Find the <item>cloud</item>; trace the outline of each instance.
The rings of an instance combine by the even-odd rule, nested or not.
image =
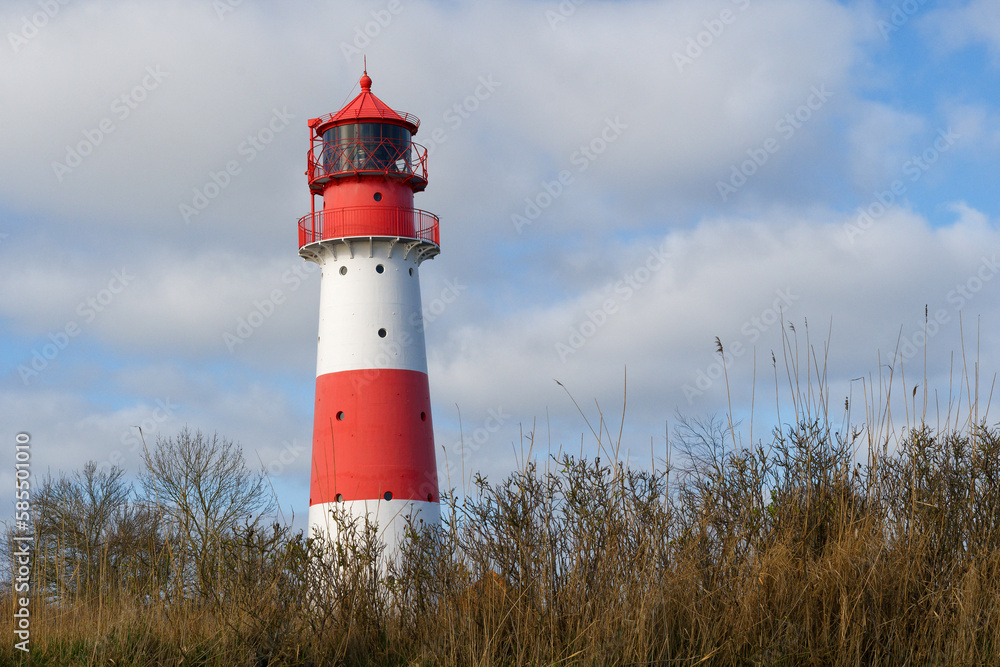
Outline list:
[[[699,373],[715,363],[714,338],[718,335],[729,350],[738,342],[744,350],[730,374],[737,400],[749,400],[752,351],[756,344],[758,365],[769,364],[771,350],[781,357],[781,325],[775,315],[802,328],[806,319],[813,327],[813,345],[822,346],[832,326],[830,381],[840,382],[868,370],[878,350],[891,356],[901,327],[908,335],[923,318],[925,304],[948,315],[945,334],[931,346],[935,372],[943,372],[956,340],[958,315],[992,322],[1000,318],[991,295],[1000,285],[991,275],[958,309],[954,289],[967,283],[990,257],[983,250],[999,246],[1000,232],[980,214],[960,205],[958,219],[950,226],[934,230],[925,220],[899,210],[892,211],[852,245],[844,232],[849,219],[816,220],[796,215],[755,220],[708,219],[693,230],[646,241],[614,255],[606,265],[593,267],[600,285],[546,308],[528,307],[485,325],[471,325],[455,330],[441,349],[433,350],[431,374],[439,394],[463,398],[465,405],[481,409],[500,396],[504,406],[522,415],[535,414],[559,396],[549,378],[560,379],[582,397],[606,398],[618,391],[623,367],[628,366],[632,412],[644,424],[656,423],[679,408],[683,411],[720,410],[725,392],[722,383],[686,395],[685,386],[695,387]],[[642,269],[651,247],[669,247],[670,260],[664,268],[646,276]]]
[[[3,298],[1,314],[9,320],[13,329],[35,338],[72,328],[81,339],[91,339],[104,346],[137,354],[192,358],[242,354],[245,348],[269,349],[269,357],[276,361],[303,360],[312,354],[300,355],[293,352],[308,346],[313,334],[301,335],[295,345],[275,351],[270,346],[280,325],[296,331],[315,330],[318,268],[295,256],[264,258],[220,250],[189,254],[166,250],[151,250],[144,256],[119,260],[93,255],[71,261],[39,265],[31,255],[20,255],[0,268]]]
[[[426,3],[411,3],[371,40],[367,50],[377,93],[424,116],[423,142],[438,127],[449,135],[433,157],[432,168],[442,170],[433,187],[439,200],[466,199],[510,206],[490,184],[508,182],[521,200],[559,169],[574,169],[573,154],[599,136],[610,117],[628,126],[619,143],[577,177],[577,197],[587,199],[592,185],[623,193],[614,205],[650,211],[649,188],[665,186],[672,199],[690,200],[690,194],[715,201],[713,181],[747,150],[773,133],[778,120],[801,104],[814,85],[826,85],[841,95],[854,55],[851,12],[832,2],[731,3],[586,3],[553,31],[542,7],[531,3],[465,6],[461,11]],[[213,176],[229,181],[191,221],[198,233],[230,237],[237,233],[256,246],[279,239],[277,220],[305,213],[302,181],[305,119],[335,109],[360,72],[361,61],[341,54],[380,9],[315,7],[308,3],[288,3],[279,15],[244,5],[220,21],[204,2],[70,4],[24,50],[0,65],[1,76],[15,89],[32,89],[36,80],[47,82],[26,105],[0,107],[0,122],[20,130],[4,137],[4,151],[17,156],[0,174],[0,191],[8,204],[47,213],[60,225],[82,217],[97,225],[189,236],[181,209],[214,192]],[[671,59],[726,8],[736,17],[689,70],[678,72]],[[426,61],[420,70],[406,72],[393,66],[436,37],[448,37],[442,48],[421,51]],[[474,111],[454,112],[488,78],[500,83]],[[277,110],[280,128],[265,145],[253,138],[267,138]],[[457,156],[472,162],[456,170],[449,163]],[[468,29],[468,25],[492,25],[487,33]],[[231,162],[240,173],[224,177]],[[18,20],[12,7],[7,24]]]
[[[852,176],[854,183],[861,190],[868,191],[885,186],[900,175],[902,165],[914,150],[916,140],[926,132],[926,119],[912,113],[903,112],[885,104],[868,103],[859,106],[856,111],[858,118],[852,126],[849,134]]]
[[[934,9],[921,18],[921,26],[924,32],[935,37],[933,41],[937,47],[952,51],[972,44],[983,43],[993,51],[995,56],[1000,52],[1000,10],[995,3],[985,0],[972,0],[962,6]]]
[[[845,231],[851,217],[777,211],[758,219],[712,217],[694,227],[622,244],[590,268],[589,287],[542,304],[530,302],[477,316],[476,300],[463,291],[428,324],[430,372],[437,440],[456,464],[458,433],[456,405],[461,410],[468,439],[487,422],[491,409],[507,415],[494,430],[480,433],[483,443],[467,453],[466,468],[502,475],[526,430],[553,435],[553,447],[576,447],[581,433],[590,433],[566,393],[553,380],[560,380],[594,420],[596,400],[610,418],[619,419],[627,367],[626,442],[634,449],[658,434],[677,411],[691,416],[726,411],[727,393],[713,339],[718,336],[727,350],[730,392],[737,407],[750,404],[755,355],[758,396],[775,393],[770,353],[782,361],[782,336],[804,335],[808,321],[810,340],[834,395],[849,395],[852,380],[891,360],[900,338],[914,346],[906,360],[909,375],[919,377],[926,345],[931,385],[947,393],[950,353],[960,350],[959,316],[965,321],[967,338],[974,326],[986,332],[1000,324],[996,293],[1000,284],[986,249],[1000,247],[998,225],[967,205],[955,204],[953,224],[935,229],[920,217],[894,208],[852,243]],[[203,368],[171,361],[184,351],[227,359],[218,331],[239,308],[212,315],[207,304],[224,304],[233,276],[244,280],[253,276],[240,263],[202,260],[177,264],[168,282],[190,285],[191,298],[179,301],[176,291],[150,285],[129,309],[130,319],[145,311],[152,317],[125,333],[110,326],[93,332],[162,361],[98,371],[103,395],[116,397],[111,408],[85,396],[85,379],[60,379],[61,389],[7,390],[5,423],[34,428],[33,437],[54,447],[38,459],[54,467],[77,466],[88,458],[109,462],[117,450],[133,472],[139,463],[132,426],[148,424],[147,433],[169,435],[185,424],[223,433],[260,452],[265,464],[281,469],[282,485],[307,475],[311,422],[310,382],[315,322],[303,333],[294,317],[273,318],[259,334],[267,343],[238,350],[239,364],[227,370],[216,361]],[[945,316],[929,342],[918,341],[925,306]],[[995,368],[1000,349],[983,344],[979,364]],[[258,277],[242,299],[267,289],[271,278]],[[280,350],[300,349],[302,362],[289,366]],[[178,305],[193,312],[178,323],[165,314]],[[154,337],[157,344],[139,345],[144,336]],[[279,275],[280,265],[268,268],[268,277]],[[437,298],[425,288],[425,306]],[[310,312],[311,294],[301,312]],[[969,297],[957,297],[963,285]]]
[[[336,110],[355,93],[364,51],[377,96],[423,119],[416,140],[429,147],[430,184],[414,203],[441,216],[442,254],[421,268],[436,437],[451,456],[463,431],[476,446],[467,467],[503,472],[531,430],[573,448],[587,428],[558,379],[594,418],[594,401],[618,420],[628,367],[626,422],[630,446],[661,435],[674,410],[701,415],[727,406],[715,336],[725,345],[733,401],[744,412],[753,395],[755,349],[758,392],[774,393],[770,353],[797,336],[823,350],[834,394],[846,393],[902,340],[917,350],[906,363],[922,362],[923,306],[947,316],[927,345],[930,381],[946,387],[950,351],[960,347],[957,322],[995,331],[998,315],[986,249],[999,247],[995,213],[969,194],[953,163],[999,137],[992,100],[930,84],[926,101],[895,100],[871,55],[882,47],[868,8],[818,0],[631,2],[542,3],[400,3],[327,3],[241,4],[219,16],[210,2],[69,2],[17,51],[3,43],[0,80],[13,94],[0,103],[0,151],[0,313],[6,374],[1,386],[4,422],[34,431],[44,465],[77,467],[87,458],[107,459],[139,423],[168,435],[184,425],[220,432],[258,450],[301,508],[311,429],[319,275],[296,255],[296,220],[311,209],[305,180],[306,120]],[[902,175],[903,164],[950,125],[963,137],[961,149],[887,206],[872,197]],[[953,41],[991,39],[990,4],[975,2],[940,16]],[[0,7],[0,24],[15,32],[39,5],[22,1]],[[47,365],[27,386],[16,371],[38,351]],[[998,351],[984,336],[982,366],[995,365]],[[72,322],[79,330],[65,350],[54,343]],[[933,178],[934,211],[922,201]]]

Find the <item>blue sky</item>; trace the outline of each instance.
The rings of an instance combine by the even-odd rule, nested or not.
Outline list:
[[[893,369],[895,386],[923,385],[924,372],[934,415],[956,400],[964,331],[967,367],[978,361],[985,394],[1000,360],[997,251],[1000,208],[993,181],[1000,152],[1000,11],[994,2],[833,2],[825,0],[675,0],[667,2],[300,2],[6,1],[0,11],[0,422],[9,441],[21,430],[32,434],[35,473],[79,468],[88,459],[140,470],[135,425],[151,437],[173,435],[185,425],[230,437],[269,470],[283,508],[301,524],[306,514],[319,282],[296,254],[296,220],[310,209],[304,172],[308,118],[335,111],[356,93],[364,52],[377,96],[423,121],[415,140],[431,146],[428,187],[415,204],[441,217],[442,254],[421,268],[435,432],[442,478],[461,488],[461,465],[497,478],[513,468],[524,435],[538,429],[536,451],[598,449],[560,380],[594,421],[599,405],[611,422],[620,421],[626,368],[628,393],[624,448],[637,466],[663,454],[665,421],[733,411],[748,425],[753,401],[754,438],[777,422],[772,351],[778,361],[778,404],[789,405],[782,332],[806,354],[805,330],[829,381],[829,411],[840,420],[844,398]],[[225,338],[255,311],[265,316],[244,343],[227,346]],[[714,348],[717,335],[727,349],[729,392]],[[894,405],[894,426],[906,427],[905,408]],[[924,343],[924,306],[936,324]]]

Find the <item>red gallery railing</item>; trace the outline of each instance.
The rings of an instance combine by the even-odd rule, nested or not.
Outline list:
[[[388,138],[374,139],[360,138],[338,142],[327,142],[317,135],[308,153],[308,181],[314,193],[319,193],[324,185],[335,178],[353,175],[380,175],[393,176],[412,183],[415,191],[423,190],[427,182],[427,150],[419,144],[409,141],[402,142]]]
[[[299,220],[299,248],[321,240],[342,238],[379,236],[386,237],[397,237],[427,241],[439,246],[439,218],[435,215],[423,210],[401,207],[361,206],[318,211],[305,216]]]

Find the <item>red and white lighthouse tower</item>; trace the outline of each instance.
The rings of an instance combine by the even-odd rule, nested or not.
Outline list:
[[[307,174],[314,211],[299,221],[299,254],[322,268],[309,521],[310,537],[335,536],[337,528],[330,511],[338,506],[350,516],[374,520],[390,554],[396,549],[409,517],[428,523],[439,521],[439,500],[419,280],[420,263],[439,254],[439,221],[436,215],[413,208],[413,195],[427,187],[426,149],[412,141],[420,120],[409,114],[392,110],[371,92],[372,81],[365,72],[360,81],[361,93],[339,111],[308,121],[311,140]],[[316,209],[316,196],[322,196],[322,208]]]

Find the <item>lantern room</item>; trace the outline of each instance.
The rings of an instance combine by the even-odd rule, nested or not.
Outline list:
[[[365,73],[360,81],[362,92],[340,111],[308,121],[311,131],[311,146],[309,154],[309,185],[313,194],[324,194],[330,185],[340,180],[369,176],[387,177],[406,185],[411,193],[424,190],[427,184],[426,164],[427,152],[424,147],[411,141],[419,126],[419,120],[411,114],[395,111],[376,97],[371,91],[371,78]]]
[[[304,248],[320,241],[337,238],[392,237],[412,239],[432,244],[426,249],[427,257],[438,253],[438,218],[433,214],[413,208],[414,193],[422,191],[427,187],[427,149],[411,140],[419,129],[419,119],[411,114],[394,110],[371,92],[372,81],[365,71],[360,80],[361,92],[339,111],[309,120],[310,142],[306,174],[313,199],[312,212],[298,221],[300,246],[307,254],[313,250]],[[322,204],[317,207],[316,196],[322,197]]]

